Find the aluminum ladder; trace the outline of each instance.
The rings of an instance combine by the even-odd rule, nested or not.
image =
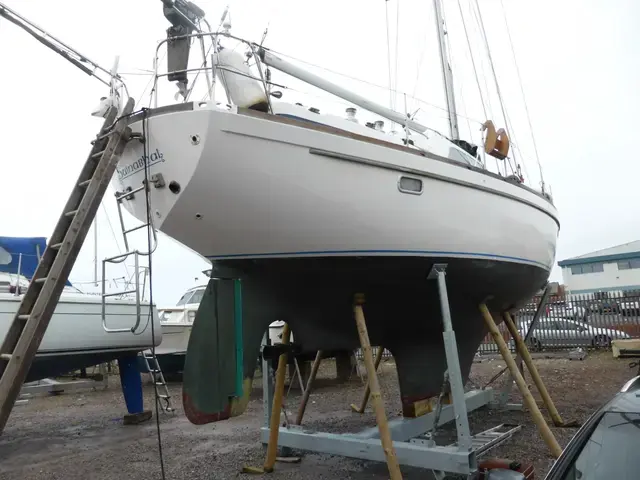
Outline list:
[[[481,432],[472,436],[472,447],[477,457],[487,453],[489,451],[512,437],[517,432],[522,429],[522,425],[510,424],[502,424]],[[456,445],[455,443],[450,446]]]
[[[471,446],[476,457],[480,457],[489,451],[512,437],[514,434],[522,429],[522,425],[512,424],[501,424],[497,426],[478,433],[471,436]],[[431,431],[413,438],[409,442],[413,443],[432,447],[435,446],[434,432]],[[454,447],[459,444],[455,442],[446,446]]]
[[[146,367],[147,371],[151,376],[156,394],[156,398],[160,400],[162,408],[166,412],[174,412],[175,409],[172,405],[170,393],[159,363],[153,351],[143,351],[141,354]],[[164,391],[164,393],[157,391],[161,387]]]
[[[119,119],[117,108],[112,106],[106,112],[104,122],[53,232],[0,349],[0,435],[4,428],[45,333],[57,303],[109,183],[114,173],[120,157],[131,135],[126,119],[134,107],[134,100],[129,98]]]

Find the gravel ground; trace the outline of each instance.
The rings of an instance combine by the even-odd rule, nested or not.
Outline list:
[[[58,396],[34,398],[24,405],[16,406],[0,441],[0,480],[73,479],[161,479],[155,420],[136,426],[124,426],[121,418],[124,406],[117,377],[111,377],[108,390],[72,392]],[[261,379],[256,379],[252,399],[245,414],[225,422],[200,426],[191,425],[183,415],[179,384],[171,384],[171,390],[177,410],[174,414],[160,414],[163,454],[167,479],[228,479],[248,476],[239,473],[243,465],[261,466],[264,460],[264,448],[259,442],[259,431],[263,418],[261,398]],[[613,359],[610,352],[591,353],[584,361],[569,361],[566,357],[549,359],[539,354],[536,363],[564,420],[583,420],[623,385],[633,374],[626,361]],[[308,405],[304,424],[312,428],[335,432],[355,431],[375,425],[375,418],[369,407],[363,416],[350,412],[349,403],[358,403],[362,394],[362,382],[355,373],[347,384],[335,385],[335,367],[328,361],[321,367],[317,387]],[[527,412],[483,410],[471,413],[470,427],[474,433],[502,423],[517,423],[525,426],[511,441],[496,448],[490,455],[534,462],[537,478],[542,478],[553,461]],[[300,464],[277,464],[271,479],[387,479],[386,465],[325,455],[306,454]],[[382,364],[380,379],[389,418],[398,416],[400,407],[394,363]],[[494,358],[474,364],[468,386],[481,386],[504,366],[504,361]],[[298,391],[292,389],[286,401],[290,417],[294,418],[300,396]],[[564,447],[576,429],[553,428],[560,444]],[[425,471],[403,468],[404,479],[425,479]],[[152,405],[153,388],[145,385],[146,405]]]

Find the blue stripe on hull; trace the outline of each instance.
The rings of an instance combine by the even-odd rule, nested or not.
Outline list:
[[[248,253],[224,255],[209,255],[205,257],[214,260],[222,259],[241,258],[247,258],[245,259],[285,256],[301,256],[346,254],[355,255],[394,254],[414,255],[421,256],[456,257],[474,257],[493,260],[504,260],[536,265],[550,271],[551,267],[540,262],[518,257],[472,252],[457,252],[437,251],[415,250],[401,250],[386,249],[382,250],[337,250],[315,251],[282,252],[272,253]]]

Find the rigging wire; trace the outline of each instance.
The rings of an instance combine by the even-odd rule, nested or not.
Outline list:
[[[500,89],[498,80],[491,54],[481,13],[478,2],[478,0],[474,0],[478,13],[479,23],[484,44],[486,49],[489,62],[494,80],[499,101],[504,120],[505,120],[505,128],[509,136],[511,136],[510,130],[507,119],[504,103]],[[509,157],[507,157],[508,163],[513,173],[516,173]],[[514,150],[514,162],[517,162]]]
[[[500,0],[501,7],[510,45],[511,50],[517,75],[523,102],[528,123],[536,160],[539,170],[541,187],[544,193],[544,181],[541,163],[539,157],[537,146],[528,107],[519,69],[512,39],[504,5],[502,0]]]
[[[519,143],[516,138],[516,133],[514,129],[513,130],[513,125],[509,116],[508,115],[506,120],[512,135],[512,148],[515,153],[516,149],[523,160],[521,165],[524,171],[526,177],[528,180],[529,175],[522,149],[519,148]]]
[[[418,63],[416,69],[416,77],[412,94],[411,93],[410,98],[414,99],[416,98],[416,94],[418,83],[420,78],[420,74],[423,60],[426,47],[426,43],[427,34],[425,33],[422,46],[418,60]],[[427,31],[425,28],[425,32]]]
[[[387,47],[387,60],[388,74],[389,106],[392,109],[394,109],[394,105],[393,98],[394,87],[392,83],[391,58],[390,36],[389,31],[389,22],[388,1],[390,0],[385,0],[385,16]]]
[[[139,99],[134,107],[134,111],[137,110],[139,103],[141,102],[145,95],[148,88],[154,84],[155,78],[156,76],[154,71],[149,81],[142,92],[142,93],[139,98]],[[163,54],[161,59],[158,62],[158,64],[162,62],[165,58],[167,54],[167,50],[165,50]],[[151,96],[156,88],[152,88],[149,94]]]
[[[490,91],[488,86],[486,73],[483,58],[484,57],[480,56],[479,60],[479,65],[481,73],[480,77],[482,78],[487,98],[487,107],[489,115],[488,119],[494,116],[493,112],[493,108],[489,91]],[[479,33],[480,31],[480,22],[477,13],[474,9],[472,4],[469,0],[468,4],[469,12],[473,17]]]
[[[298,58],[270,48],[269,51],[273,52],[273,53],[321,70],[341,76],[341,77],[356,81],[383,90],[388,90],[388,87],[366,80],[339,72]],[[402,91],[393,89],[392,92],[401,95],[406,95],[413,100],[444,112],[448,112],[447,108],[421,99]],[[468,117],[470,121],[475,122],[481,126],[484,122],[478,119],[472,117]],[[287,87],[287,89],[304,93],[306,92]],[[458,114],[459,117],[464,118],[463,115]]]
[[[460,0],[457,1],[466,39],[470,57],[474,73],[475,78],[479,93],[485,119],[488,118],[483,93],[481,87],[475,62],[467,29],[466,22],[465,22]]]
[[[395,43],[395,51],[394,56],[395,54],[394,77],[394,83],[393,87],[395,91],[397,89],[398,71],[398,55],[399,33],[399,20],[400,4],[400,0],[396,0],[396,29],[395,36],[396,34]],[[396,106],[397,97],[397,93],[394,97],[394,110]],[[405,109],[405,113],[407,113],[406,108]]]

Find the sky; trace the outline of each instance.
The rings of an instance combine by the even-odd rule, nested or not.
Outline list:
[[[640,34],[635,27],[640,16],[640,3],[629,0],[576,0],[523,2],[515,0],[478,0],[518,162],[529,185],[539,187],[538,157],[561,219],[556,261],[640,238],[639,164],[636,160],[637,114],[640,109]],[[228,4],[233,34],[258,42],[268,26],[264,45],[322,76],[403,113],[417,111],[416,120],[448,135],[444,94],[432,2],[403,0],[326,0],[322,2],[235,0],[228,2],[197,0],[214,29]],[[102,121],[89,115],[107,89],[4,19],[0,17],[0,174],[4,195],[0,206],[1,234],[9,236],[50,236]],[[168,26],[160,0],[135,0],[87,1],[1,0],[11,8],[104,67],[110,68],[119,54],[121,71],[133,97],[146,104],[155,48]],[[480,123],[490,117],[498,127],[505,126],[487,53],[482,42],[473,0],[443,0],[461,136],[477,143],[480,139]],[[160,306],[173,305],[187,288],[205,281],[202,272],[209,262],[160,233],[153,259],[153,301]],[[276,71],[272,79],[287,86],[282,100],[302,103],[341,115],[349,104]],[[110,186],[98,216],[98,260],[121,253],[123,245],[115,201]],[[92,290],[94,249],[91,231],[71,274],[71,281],[86,290]],[[111,265],[104,275],[109,279],[127,277],[133,270]],[[160,85],[160,100],[169,102],[176,88],[166,83]],[[550,279],[561,282],[561,272],[556,265]],[[124,212],[128,228],[138,223]],[[521,91],[518,70],[526,100],[526,110]],[[535,142],[530,133],[527,108]]]

